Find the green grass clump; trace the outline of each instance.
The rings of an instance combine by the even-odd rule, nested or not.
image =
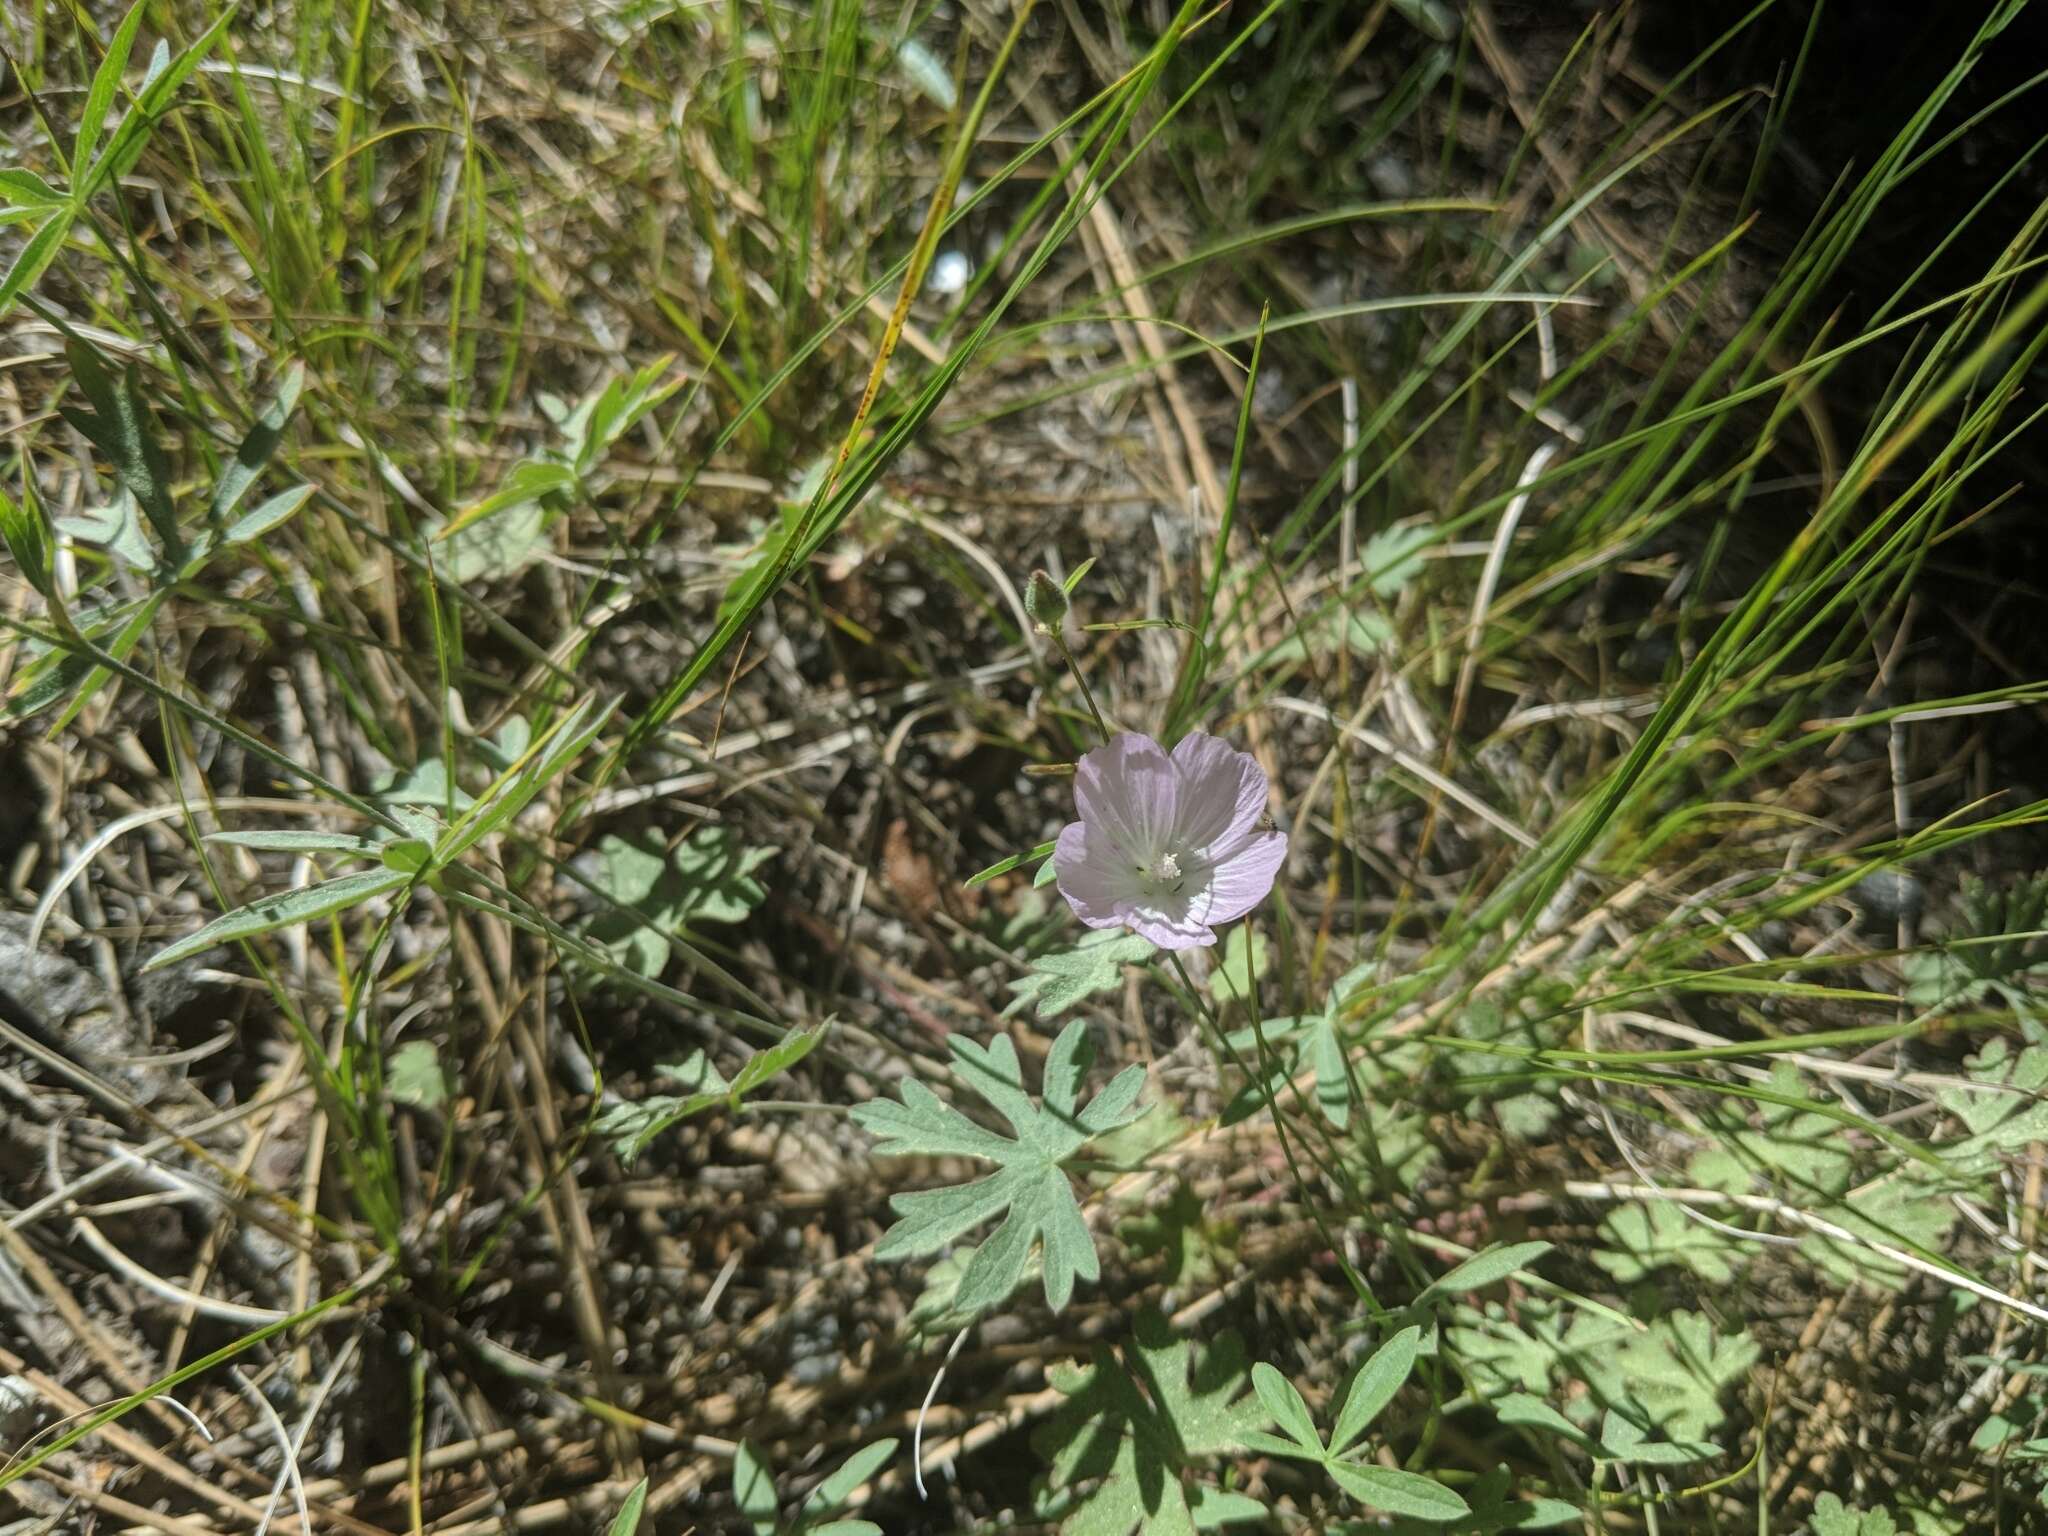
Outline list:
[[[283,1505],[331,1529],[899,1529],[2024,1530],[2043,1504],[2037,1237],[2048,1049],[2036,986],[2047,907],[2023,735],[2048,686],[1952,599],[1956,580],[2023,591],[1997,551],[2024,493],[2048,281],[2019,156],[1868,288],[1869,258],[2032,86],[1988,99],[1971,84],[2020,34],[2024,0],[1994,4],[1861,160],[1787,216],[1776,198],[1824,26],[1818,8],[1765,83],[1719,87],[1776,18],[1761,4],[1667,77],[1639,63],[1623,17],[1515,29],[1486,5],[883,6],[850,0],[447,14],[306,0],[257,16],[172,0],[0,23],[18,96],[0,163],[0,315],[12,328],[0,599],[9,890],[0,1070],[36,1151],[0,1189],[22,1329],[2,1490],[24,1508],[266,1523]],[[1291,856],[1273,895],[1209,952],[1082,930],[1053,888],[1073,762],[1111,730],[1224,735],[1262,765]]]

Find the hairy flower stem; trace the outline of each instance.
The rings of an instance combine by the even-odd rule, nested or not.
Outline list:
[[[1083,674],[1060,629],[1056,627],[1049,627],[1047,631],[1079,688],[1105,745],[1111,740],[1113,734],[1097,704]]]

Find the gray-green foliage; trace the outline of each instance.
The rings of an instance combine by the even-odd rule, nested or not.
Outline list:
[[[1054,951],[1036,958],[1027,974],[1009,984],[1013,997],[1003,1010],[1006,1018],[1030,1007],[1038,1019],[1052,1019],[1064,1014],[1088,998],[1122,986],[1125,965],[1140,963],[1155,953],[1155,946],[1139,935],[1114,929],[1088,931],[1072,948]]]
[[[737,1110],[747,1094],[804,1059],[822,1041],[828,1026],[792,1030],[779,1044],[749,1055],[729,1081],[700,1048],[680,1063],[659,1069],[685,1091],[680,1094],[650,1095],[638,1101],[607,1106],[597,1117],[594,1129],[611,1143],[621,1162],[633,1163],[659,1135],[683,1120],[720,1105]]]
[[[1891,1514],[1883,1509],[1863,1510],[1845,1505],[1839,1497],[1830,1492],[1821,1494],[1815,1502],[1809,1526],[1810,1536],[1895,1536],[1898,1528]]]
[[[304,370],[295,362],[284,367],[275,391],[217,476],[197,526],[180,515],[172,477],[134,366],[114,376],[91,347],[73,340],[65,352],[84,405],[65,405],[62,414],[114,469],[114,489],[108,504],[94,512],[57,519],[54,532],[106,551],[110,563],[126,567],[145,589],[140,597],[89,592],[65,615],[71,627],[41,638],[36,656],[16,681],[6,706],[9,715],[29,716],[68,698],[67,723],[90,700],[144,639],[162,606],[181,585],[195,581],[223,554],[258,543],[296,515],[314,495],[312,485],[297,484],[241,509],[275,453],[303,388]],[[53,597],[48,578],[50,531],[29,487],[24,505],[6,502],[8,545],[32,580],[40,567],[44,596]]]
[[[780,851],[773,846],[743,844],[731,826],[703,827],[668,848],[650,834],[627,837],[608,833],[599,840],[591,868],[592,883],[614,906],[593,918],[586,932],[623,966],[644,977],[656,977],[668,966],[671,936],[707,923],[731,924],[743,920],[767,895],[756,873]]]
[[[317,846],[337,858],[375,860],[379,867],[340,876],[261,899],[222,915],[196,932],[155,952],[144,969],[158,969],[225,943],[298,926],[354,909],[368,902],[441,877],[479,843],[510,826],[533,799],[568,771],[593,741],[610,714],[585,700],[560,715],[449,820],[421,810],[393,814],[407,834],[384,841],[283,830],[221,835],[213,839],[257,847],[294,847],[303,852]]]
[[[140,84],[108,133],[106,119],[123,93],[124,77],[148,5],[136,0],[106,44],[86,95],[68,157],[58,134],[51,134],[51,146],[64,170],[68,184],[60,190],[25,168],[0,170],[0,227],[12,227],[22,242],[0,284],[0,314],[4,314],[57,258],[76,224],[87,218],[91,201],[133,170],[158,122],[180,90],[221,37],[236,10],[226,6],[198,38],[174,55],[163,40],[155,45]]]
[[[2016,880],[2002,890],[1966,873],[1962,883],[1962,942],[1913,952],[1900,960],[1908,1004],[1922,1012],[1942,1012],[1965,1006],[2001,1003],[2018,1014],[2033,1040],[2041,1038],[2036,1016],[2034,969],[2040,960],[2040,940],[2036,937],[2048,923],[2048,870]]]
[[[517,572],[533,559],[551,520],[571,506],[602,493],[605,481],[601,471],[608,453],[621,437],[679,390],[684,376],[673,371],[673,357],[662,357],[640,369],[616,376],[572,408],[552,395],[542,395],[539,404],[556,428],[558,439],[515,463],[492,493],[475,502],[438,529],[451,573],[459,583]]]
[[[897,1195],[890,1202],[901,1218],[875,1248],[879,1259],[912,1258],[936,1252],[999,1217],[996,1231],[981,1243],[958,1286],[954,1305],[975,1314],[1003,1301],[1018,1284],[1035,1249],[1041,1255],[1045,1296],[1055,1311],[1067,1305],[1077,1280],[1099,1277],[1098,1258],[1065,1167],[1092,1139],[1136,1119],[1144,1069],[1128,1066],[1083,1108],[1078,1098],[1095,1053],[1086,1023],[1076,1019],[1055,1040],[1045,1064],[1042,1106],[1026,1092],[1016,1050],[1007,1036],[997,1034],[986,1048],[959,1034],[947,1037],[956,1079],[997,1111],[1015,1133],[1009,1138],[980,1126],[914,1079],[903,1082],[900,1102],[878,1100],[856,1107],[854,1120],[879,1138],[883,1154],[969,1157],[996,1164],[997,1171],[970,1184]]]
[[[1118,1351],[1098,1345],[1088,1366],[1059,1366],[1049,1376],[1067,1400],[1032,1436],[1032,1445],[1049,1465],[1037,1506],[1042,1516],[1060,1519],[1063,1536],[1182,1536],[1230,1523],[1266,1519],[1263,1504],[1217,1483],[1217,1464],[1245,1450],[1272,1419],[1249,1381],[1242,1341],[1227,1329],[1204,1344],[1176,1335],[1160,1314],[1146,1310]]]
[[[1564,1397],[1568,1417],[1581,1427],[1611,1410],[1654,1439],[1682,1443],[1706,1441],[1726,1420],[1725,1394],[1745,1379],[1761,1348],[1743,1333],[1723,1331],[1703,1314],[1673,1310],[1646,1322],[1612,1313],[1535,1300],[1523,1302],[1512,1319],[1497,1303],[1457,1306],[1444,1343],[1475,1392],[1491,1399],[1517,1393],[1549,1401],[1555,1388],[1583,1387]]]
[[[1429,1477],[1379,1465],[1359,1453],[1358,1443],[1411,1374],[1417,1358],[1421,1329],[1410,1325],[1387,1339],[1356,1373],[1339,1404],[1330,1434],[1325,1441],[1298,1389],[1277,1370],[1262,1362],[1251,1368],[1256,1394],[1282,1434],[1254,1431],[1248,1438],[1249,1448],[1282,1458],[1309,1461],[1321,1467],[1349,1496],[1371,1509],[1433,1522],[1457,1521],[1471,1513],[1468,1504],[1455,1492]]]
[[[881,1527],[865,1519],[843,1517],[842,1512],[855,1494],[889,1462],[899,1444],[895,1438],[886,1438],[857,1450],[813,1488],[789,1520],[782,1519],[773,1468],[759,1448],[749,1441],[741,1440],[734,1456],[732,1482],[735,1503],[756,1536],[881,1536]]]

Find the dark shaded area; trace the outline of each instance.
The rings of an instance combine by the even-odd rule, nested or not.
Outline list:
[[[1749,86],[1783,88],[1804,46],[1807,56],[1785,117],[1785,133],[1760,185],[1758,238],[1773,255],[1789,252],[1839,184],[1868,170],[2000,5],[1916,0],[1782,0],[1717,51],[1692,78],[1691,96],[1705,100]],[[1984,113],[1883,202],[1815,313],[1839,313],[1837,335],[1852,335],[1896,290],[1907,288],[1902,310],[1931,303],[1975,282],[2048,196],[2048,82],[2033,82],[2048,66],[2048,8],[2034,3],[2009,21],[1922,141],[1929,148]],[[2048,482],[2048,429],[2037,423],[2002,453],[2000,466],[1965,490],[1952,524],[2010,491],[2005,503],[1940,546],[1919,585],[1913,649],[1928,686],[1914,692],[1959,693],[2048,676],[2048,639],[2036,607],[2048,585],[2048,542],[2041,523],[2042,486]],[[1685,69],[1753,8],[1747,4],[1644,0],[1635,45],[1649,66],[1668,77]],[[1917,335],[1907,328],[1871,347],[1829,379],[1826,404],[1847,439],[1876,406]],[[2034,711],[2013,711],[1988,722],[1999,787],[2022,799],[2038,793],[2031,768],[2048,748],[2048,729]],[[1937,437],[1931,432],[1898,471],[1910,475]],[[1760,138],[1765,114],[1752,112],[1749,131]]]

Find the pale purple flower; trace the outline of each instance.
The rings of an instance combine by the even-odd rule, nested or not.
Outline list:
[[[1169,753],[1144,734],[1124,733],[1081,758],[1074,783],[1078,820],[1062,829],[1054,852],[1057,884],[1072,909],[1090,928],[1128,927],[1163,949],[1178,950],[1215,944],[1214,925],[1241,918],[1269,894],[1287,852],[1286,834],[1261,827],[1269,780],[1252,757],[1207,734],[1190,733]]]

